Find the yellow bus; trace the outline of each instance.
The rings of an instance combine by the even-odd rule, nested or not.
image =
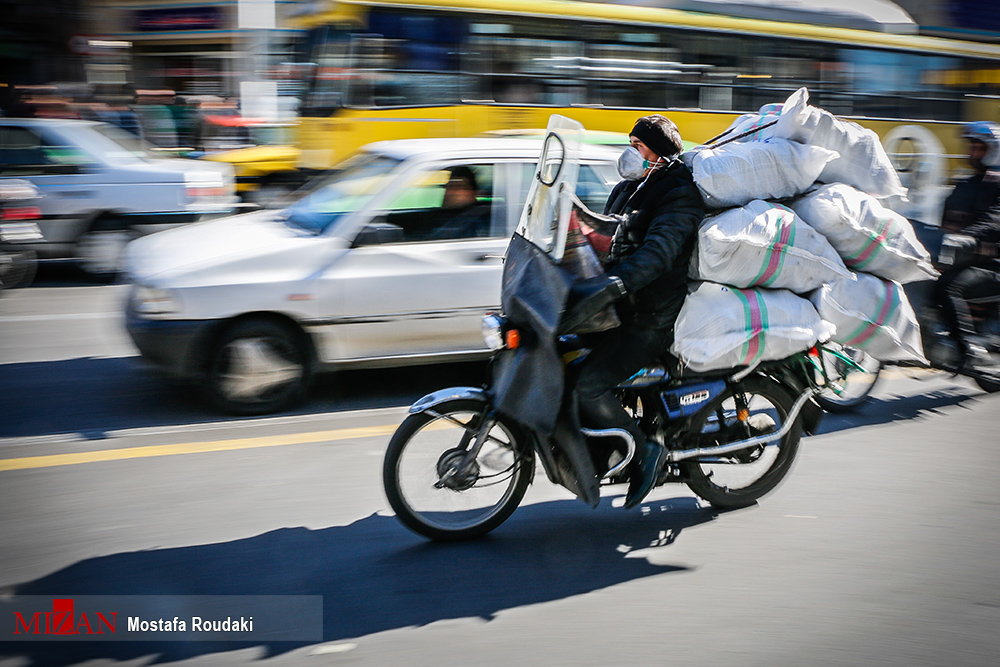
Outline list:
[[[725,16],[605,1],[543,0],[323,0],[309,4],[295,20],[306,32],[309,83],[300,105],[301,166],[308,169],[328,169],[363,144],[382,139],[437,136],[470,136],[491,130],[544,127],[549,115],[556,112],[582,122],[587,129],[623,132],[643,113],[662,111],[676,121],[685,139],[702,143],[725,129],[737,115],[783,99],[802,85],[810,90],[810,103],[878,131],[890,153],[932,155],[936,164],[919,168],[947,174],[957,167],[964,152],[956,124],[966,120],[1000,120],[1000,45],[871,30]],[[903,155],[901,169],[917,164]]]

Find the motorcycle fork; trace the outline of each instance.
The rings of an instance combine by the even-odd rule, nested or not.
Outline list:
[[[450,467],[435,484],[435,488],[444,488],[452,478],[457,476],[460,478],[465,476],[476,459],[487,439],[487,435],[497,421],[496,413],[492,409],[483,413],[482,421],[474,434],[470,429],[466,429],[459,444],[459,448],[467,450],[457,465]],[[471,449],[468,443],[475,437]]]

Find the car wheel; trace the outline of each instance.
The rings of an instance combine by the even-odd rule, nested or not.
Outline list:
[[[135,233],[127,229],[93,229],[79,238],[76,245],[76,258],[77,264],[82,271],[92,278],[107,281],[114,279],[121,269],[125,246],[136,237]]]
[[[245,320],[230,327],[219,339],[209,357],[207,390],[212,401],[220,408],[230,413],[246,415],[271,413],[285,409],[302,400],[311,372],[311,356],[303,334],[289,324],[266,320]]]

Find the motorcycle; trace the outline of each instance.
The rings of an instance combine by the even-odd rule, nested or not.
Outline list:
[[[416,401],[390,440],[383,462],[383,485],[390,505],[402,523],[423,537],[446,541],[478,538],[502,524],[515,510],[534,479],[537,460],[549,481],[563,486],[592,506],[599,504],[601,487],[626,483],[628,467],[637,449],[632,435],[624,429],[586,429],[577,420],[570,378],[586,353],[586,336],[559,331],[569,287],[592,262],[581,262],[574,249],[570,220],[600,226],[603,217],[585,210],[572,196],[576,178],[576,137],[582,126],[563,117],[552,118],[517,232],[513,236],[505,258],[500,312],[484,318],[484,336],[494,352],[488,381],[484,387],[454,387],[436,391]],[[749,506],[776,487],[792,467],[802,434],[815,432],[823,411],[813,398],[822,392],[843,393],[837,363],[853,372],[863,367],[841,349],[818,346],[782,360],[696,374],[668,355],[660,364],[644,369],[616,388],[619,398],[647,435],[667,444],[667,459],[656,484],[682,483],[716,508],[727,510]]]
[[[41,212],[35,201],[42,197],[39,189],[29,182],[19,179],[0,179],[0,289],[10,289],[27,285],[32,281],[37,269],[37,257],[30,244],[40,242],[43,238],[40,230],[35,220],[41,217]]]
[[[948,371],[971,378],[982,390],[991,393],[1000,392],[1000,373],[973,369],[960,369],[962,357],[959,347],[952,337],[940,306],[933,297],[935,281],[922,281],[905,285],[904,289],[917,317],[921,331],[921,340],[925,355],[932,368]],[[973,314],[977,334],[975,342],[985,349],[1000,370],[1000,296],[968,300]],[[940,243],[940,249],[934,263],[942,270],[971,263],[973,247],[962,242],[961,234],[943,234]]]
[[[921,343],[928,363],[925,367],[968,377],[987,393],[1000,392],[1000,372],[980,369],[961,369],[962,355],[957,344],[952,337],[940,305],[934,297],[935,281],[916,281],[902,286],[920,327]],[[848,412],[864,402],[885,366],[858,349],[842,347],[839,356],[824,359],[834,384],[846,389],[838,394],[821,393],[815,400],[828,412]],[[939,229],[921,225],[918,235],[930,251],[935,265],[939,270],[944,271],[956,265],[969,264],[972,258],[972,246],[961,241],[961,235],[944,233]],[[1000,296],[977,298],[969,301],[977,331],[975,342],[985,349],[1000,370]]]

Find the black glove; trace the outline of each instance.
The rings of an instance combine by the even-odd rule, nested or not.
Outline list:
[[[632,214],[620,215],[613,216],[619,219],[619,224],[613,236],[609,252],[609,261],[613,264],[617,264],[630,255],[638,248],[640,242],[635,233],[635,225],[633,221]]]
[[[567,302],[567,307],[562,320],[561,330],[565,332],[571,332],[592,319],[603,310],[627,294],[625,287],[620,277],[613,274],[605,274],[596,277],[576,282],[570,289]]]

